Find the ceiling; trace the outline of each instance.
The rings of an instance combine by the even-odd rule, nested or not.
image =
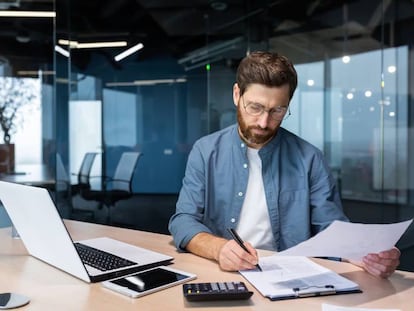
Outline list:
[[[234,0],[196,0],[192,1],[154,0],[56,0],[56,5],[54,0],[0,0],[0,9],[37,10],[52,10],[56,7],[56,38],[74,40],[81,42],[116,40],[126,40],[129,46],[142,42],[145,48],[127,59],[129,63],[160,56],[170,56],[177,59],[185,68],[191,69],[204,61],[207,54],[209,58],[218,61],[223,59],[227,61],[243,57],[247,51],[260,48],[277,50],[288,55],[297,62],[321,59],[328,53],[332,55],[343,53],[346,48],[350,53],[377,48],[381,46],[403,44],[410,41],[413,36],[414,22],[414,0],[359,0],[312,0],[246,1]],[[9,61],[14,67],[29,66],[39,69],[53,58],[53,19],[15,18],[0,18],[0,59]],[[96,50],[73,50],[72,62],[82,70],[87,67],[94,53],[103,54],[116,68],[122,68],[123,62],[117,63],[112,58],[124,48],[109,48]],[[393,29],[392,36],[388,30],[392,20]]]

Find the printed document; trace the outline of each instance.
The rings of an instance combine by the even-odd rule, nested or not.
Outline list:
[[[272,300],[297,298],[313,296],[337,294],[353,292],[361,292],[357,284],[322,266],[303,256],[285,256],[271,255],[273,256],[261,257],[258,261],[263,271],[253,270],[246,270],[240,271],[244,278],[248,281],[264,296]]]
[[[370,253],[378,253],[382,251],[391,249],[396,244],[413,220],[412,219],[407,221],[390,224],[368,224],[354,223],[339,221],[334,221],[330,226],[313,237],[299,244],[284,251],[278,253],[278,255],[318,257],[335,257],[361,261],[364,256]]]

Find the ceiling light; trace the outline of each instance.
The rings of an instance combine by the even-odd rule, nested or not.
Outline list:
[[[12,11],[6,10],[8,11],[0,11],[0,17],[41,17],[52,18],[56,17],[56,12],[52,11]]]
[[[69,51],[68,51],[57,45],[55,47],[55,51],[59,53],[64,56],[69,58],[70,54]]]
[[[145,46],[141,43],[139,43],[134,46],[126,50],[119,54],[114,57],[115,61],[119,61],[136,52],[144,47]]]
[[[67,40],[63,39],[59,39],[58,42],[61,45],[66,45],[71,47],[69,48],[76,48],[77,44],[78,46],[78,41]]]
[[[114,47],[120,47],[128,45],[126,41],[115,41],[113,42],[100,42],[82,43],[77,43],[79,44],[75,47],[79,49],[95,48]]]
[[[388,70],[389,73],[395,73],[396,71],[396,66],[390,65],[392,66],[389,66],[387,70]]]
[[[350,56],[345,55],[345,56],[342,57],[343,64],[344,63],[346,64],[350,62]]]
[[[16,41],[20,43],[27,43],[31,41],[31,39],[29,35],[23,34],[18,34],[16,37]]]
[[[32,70],[21,70],[17,71],[17,74],[21,76],[42,76],[51,75],[55,75],[55,71],[44,71],[40,70],[36,71]]]
[[[226,2],[222,1],[213,1],[211,2],[210,3],[210,7],[215,10],[219,11],[223,11],[227,9],[228,8],[228,4]]]
[[[119,86],[150,86],[158,84],[166,84],[179,83],[183,83],[187,82],[187,78],[178,78],[176,79],[164,79],[144,80],[137,80],[129,82],[110,82],[106,83],[106,86],[110,87]]]
[[[209,45],[205,47],[201,48],[189,53],[187,56],[180,59],[178,61],[179,64],[184,64],[188,62],[195,63],[204,61],[210,59],[211,57],[219,55],[231,50],[235,50],[240,47],[240,46],[244,41],[244,37],[237,37],[234,39],[223,42]]]
[[[79,49],[98,48],[115,47],[119,47],[126,46],[128,42],[124,41],[117,41],[97,42],[87,42],[81,43],[77,41],[68,40],[62,39],[58,39],[58,43],[62,45],[68,45],[70,48],[75,49]]]
[[[308,80],[307,81],[307,85],[310,86],[314,86],[315,81],[311,79],[310,79]]]

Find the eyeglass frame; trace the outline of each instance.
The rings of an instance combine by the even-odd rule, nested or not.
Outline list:
[[[280,121],[285,120],[291,115],[290,107],[288,106],[279,106],[268,109],[267,109],[262,105],[258,103],[252,102],[245,104],[244,96],[240,96],[243,98],[243,106],[247,114],[251,116],[257,117],[261,116],[265,112],[267,112],[272,120],[276,121]],[[259,106],[261,111],[257,114],[252,114],[248,112],[247,107],[252,105],[256,105],[259,109]],[[274,112],[278,112],[274,109],[283,109],[285,110],[283,116],[280,118],[274,118],[272,113]]]

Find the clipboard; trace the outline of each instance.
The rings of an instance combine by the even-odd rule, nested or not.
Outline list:
[[[273,300],[281,300],[331,295],[363,293],[358,284],[342,276],[331,270],[326,268],[303,256],[282,256],[274,255],[260,258],[260,264],[263,271],[253,270],[247,270],[239,271],[247,281],[251,283],[263,296]]]
[[[292,288],[292,295],[276,296],[278,295],[270,296],[266,297],[273,301],[290,299],[301,298],[314,297],[321,296],[334,295],[343,294],[362,293],[362,290],[358,288],[354,289],[346,290],[336,290],[333,285],[327,285],[323,286],[309,286],[302,288]]]

